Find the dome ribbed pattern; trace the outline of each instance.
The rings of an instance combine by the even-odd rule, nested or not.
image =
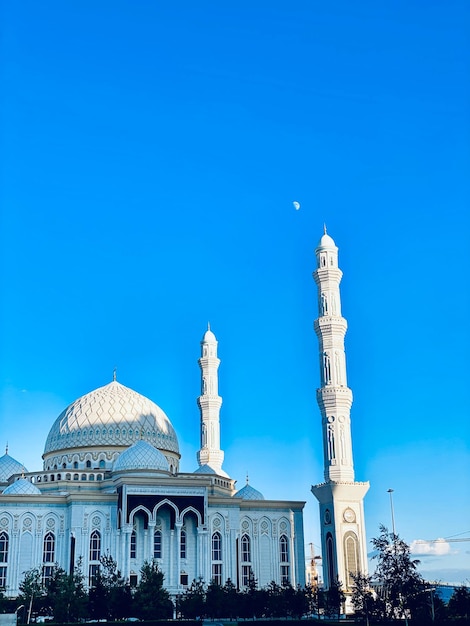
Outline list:
[[[168,418],[160,407],[147,398],[117,382],[113,381],[107,385],[97,389],[79,398],[71,404],[61,413],[52,426],[45,444],[44,455],[55,451],[73,448],[86,448],[92,446],[128,446],[142,438],[157,448],[179,454],[179,448],[176,434]]]
[[[144,440],[140,440],[121,453],[115,462],[113,468],[114,472],[129,470],[145,469],[152,470],[160,470],[169,471],[169,465],[167,459],[160,451]]]
[[[41,491],[32,483],[28,479],[21,478],[10,485],[4,490],[2,495],[40,495]]]
[[[240,498],[244,500],[264,500],[264,496],[258,490],[254,489],[251,485],[247,484],[235,494],[235,497]]]
[[[0,457],[0,482],[6,482],[13,474],[17,474],[28,471],[21,463],[17,461],[6,453],[6,454]]]

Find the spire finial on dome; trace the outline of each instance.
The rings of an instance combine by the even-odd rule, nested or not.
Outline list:
[[[117,367],[114,367],[113,374],[113,381],[116,381],[117,371]]]
[[[208,320],[207,326],[207,330],[210,331],[210,323]]]
[[[326,223],[324,223],[324,232],[325,236],[327,234],[327,230]]]
[[[6,444],[5,454],[8,455],[8,441]]]
[[[249,475],[247,470],[246,479],[246,485],[250,484],[249,483]]]

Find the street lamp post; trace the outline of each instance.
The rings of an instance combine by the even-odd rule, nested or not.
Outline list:
[[[389,489],[387,490],[390,496],[391,517],[392,523],[392,530],[394,537],[395,535],[395,525],[394,512],[393,503],[392,494],[394,490],[393,489]]]

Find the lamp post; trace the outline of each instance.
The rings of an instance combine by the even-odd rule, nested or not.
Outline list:
[[[393,501],[392,494],[394,490],[393,489],[389,489],[387,490],[390,496],[391,517],[392,523],[392,530],[394,537],[395,535],[395,523],[394,514]]]

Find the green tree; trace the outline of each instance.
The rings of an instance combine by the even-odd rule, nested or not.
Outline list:
[[[448,603],[448,611],[450,616],[454,618],[461,618],[468,619],[470,616],[470,591],[469,587],[463,585],[456,588]]]
[[[266,612],[266,607],[267,593],[263,590],[258,590],[258,582],[252,569],[250,567],[248,578],[248,583],[245,590],[240,594],[241,604],[241,616],[248,618],[262,617]]]
[[[227,609],[225,603],[225,595],[224,588],[219,585],[215,581],[211,581],[206,590],[205,613],[209,618],[216,619],[225,616]]]
[[[402,619],[411,617],[413,611],[422,601],[424,590],[424,582],[417,569],[420,560],[412,560],[409,546],[396,533],[389,533],[387,528],[381,524],[379,537],[371,539],[376,553],[373,558],[377,559],[377,566],[375,572],[375,577],[382,586],[382,597],[384,601],[384,619]]]
[[[380,618],[383,614],[383,606],[381,601],[373,592],[371,586],[371,576],[360,573],[355,574],[351,574],[353,580],[352,599],[351,599],[354,610],[356,616],[363,618],[367,625],[369,623],[370,618],[376,617]]]
[[[121,574],[117,567],[117,563],[110,554],[100,557],[100,567],[94,578],[89,594],[89,611],[91,616],[95,619],[104,619],[115,620],[125,618],[129,616],[132,609],[132,598],[129,586]]]
[[[233,582],[228,578],[223,588],[225,612],[225,616],[231,619],[238,617],[239,611],[239,594]]]
[[[202,578],[197,579],[199,580],[193,580],[190,586],[181,597],[178,605],[179,611],[184,618],[191,619],[202,619],[205,615],[205,587]]]
[[[35,600],[44,595],[42,580],[41,569],[38,567],[27,570],[24,574],[23,579],[19,585],[20,594],[18,600],[25,605],[27,612],[27,623],[30,623]]]
[[[47,590],[47,601],[53,613],[54,621],[65,623],[75,622],[82,618],[86,615],[87,594],[85,588],[83,575],[81,569],[81,559],[72,574],[67,574],[63,569],[56,565],[53,571],[51,580]]]
[[[173,605],[168,592],[164,587],[164,574],[159,568],[157,563],[145,561],[140,571],[140,581],[134,593],[134,603],[136,616],[143,620],[154,620],[170,618],[173,616]]]
[[[345,595],[342,589],[342,584],[338,578],[332,582],[328,588],[325,593],[325,613],[328,617],[337,618],[339,619],[345,600]]]

